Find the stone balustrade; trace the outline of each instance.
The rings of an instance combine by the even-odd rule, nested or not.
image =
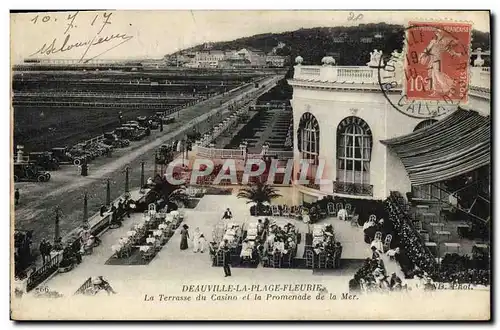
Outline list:
[[[379,69],[366,66],[307,66],[295,65],[294,80],[300,81],[333,84],[338,85],[359,84],[377,85],[378,81]],[[470,78],[469,83],[471,90],[475,89],[490,90],[490,67],[470,67]],[[388,75],[394,75],[394,81],[401,82],[404,80],[403,71],[397,69],[393,72],[385,72],[380,73],[385,77]]]

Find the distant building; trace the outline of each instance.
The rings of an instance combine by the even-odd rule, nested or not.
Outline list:
[[[266,65],[266,57],[265,53],[259,50],[255,50],[245,49],[246,48],[239,50],[237,53],[238,57],[242,59],[246,59],[250,61],[250,65],[253,67],[262,67]]]
[[[266,58],[266,65],[272,67],[283,67],[287,64],[287,60],[289,58],[285,56],[271,55],[267,55]]]

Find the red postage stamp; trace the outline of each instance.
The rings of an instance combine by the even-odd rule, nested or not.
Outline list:
[[[460,104],[467,103],[469,78],[470,43],[472,26],[470,24],[447,22],[440,23],[434,22],[409,22],[409,27],[406,31],[407,50],[405,62],[405,90],[408,100],[442,101],[447,103]]]

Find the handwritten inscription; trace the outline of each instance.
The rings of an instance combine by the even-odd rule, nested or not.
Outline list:
[[[34,52],[30,56],[40,55],[49,56],[54,54],[72,51],[81,50],[79,57],[79,61],[85,63],[100,56],[125,43],[131,40],[134,37],[123,33],[115,33],[101,34],[107,26],[112,24],[111,18],[113,13],[106,12],[102,13],[97,13],[91,20],[85,21],[79,18],[79,12],[67,14],[65,29],[62,36],[53,38],[49,41],[44,43]],[[92,38],[84,40],[74,39],[69,31],[79,28],[77,24],[78,20],[89,28],[94,27],[100,28]],[[57,17],[46,15],[36,15],[29,21],[35,24],[50,24],[50,22],[57,22]],[[87,56],[92,48],[98,48],[102,51],[96,55]]]
[[[350,21],[356,21],[360,20],[365,16],[362,14],[357,14],[357,16],[354,12],[350,12],[348,17],[347,20]]]

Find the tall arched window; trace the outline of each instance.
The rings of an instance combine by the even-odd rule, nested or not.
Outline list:
[[[359,117],[352,116],[346,118],[338,125],[337,132],[337,181],[348,183],[352,183],[365,184],[370,182],[369,174],[371,157],[371,152],[373,143],[371,130],[367,123]]]
[[[311,160],[311,164],[318,165],[319,149],[319,125],[317,120],[311,113],[307,112],[302,115],[299,123],[298,134],[298,148],[301,154],[302,159],[307,159]]]

